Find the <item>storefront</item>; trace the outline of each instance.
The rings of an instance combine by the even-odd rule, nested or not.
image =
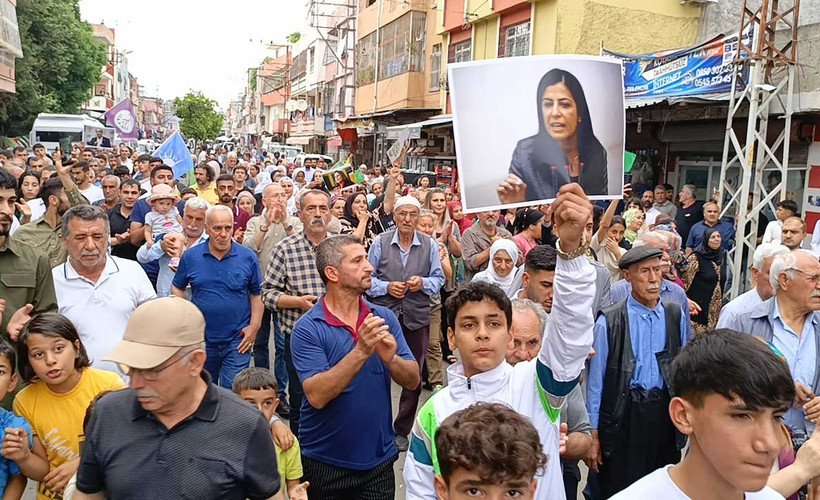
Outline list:
[[[433,184],[441,187],[454,186],[457,179],[457,166],[453,136],[452,119],[451,115],[441,115],[424,121],[398,126],[388,127],[385,134],[387,140],[390,144],[397,139],[404,130],[409,130],[410,145],[403,163],[402,168],[406,181],[411,182],[420,175],[426,174],[434,180]]]

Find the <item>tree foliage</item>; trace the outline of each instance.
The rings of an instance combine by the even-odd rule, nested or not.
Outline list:
[[[299,32],[294,32],[286,37],[286,39],[289,43],[294,44],[298,43],[298,42],[301,38],[302,34]]]
[[[186,96],[173,100],[176,108],[176,115],[182,120],[180,124],[181,131],[186,137],[198,140],[213,140],[219,135],[223,122],[223,118],[215,109],[217,103],[213,100],[207,98],[200,92],[189,92]]]
[[[78,0],[20,0],[17,5],[18,22],[24,57],[16,60],[16,94],[0,94],[0,133],[10,136],[24,135],[29,132],[34,120],[39,113],[75,113],[92,95],[91,91],[100,78],[102,68],[108,63],[104,45],[93,37],[91,26],[81,21]]]

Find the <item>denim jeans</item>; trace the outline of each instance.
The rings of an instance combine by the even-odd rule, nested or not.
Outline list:
[[[242,338],[240,336],[229,342],[218,343],[206,342],[206,350],[207,356],[205,364],[205,368],[212,377],[213,382],[226,389],[231,390],[235,376],[244,369],[249,367],[251,356],[250,352],[241,355],[237,350]]]
[[[285,358],[284,349],[285,339],[278,322],[277,314],[265,308],[263,316],[262,325],[255,341],[253,354],[254,366],[269,369],[270,363],[269,345],[271,329],[273,329],[274,335],[275,352],[274,363],[274,371],[278,387],[278,397],[283,400],[285,396],[289,378]]]
[[[302,402],[304,398],[304,394],[302,385],[297,373],[292,359],[290,347],[291,334],[285,335],[285,356],[289,378],[289,384],[288,388],[290,409],[290,413],[289,422],[291,430],[295,436],[299,436],[299,430]]]
[[[273,314],[269,309],[265,308],[263,314],[262,323],[257,335],[253,349],[253,356],[254,366],[262,368],[269,369],[270,367],[269,340]]]

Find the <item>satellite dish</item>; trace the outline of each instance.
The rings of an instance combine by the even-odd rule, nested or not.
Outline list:
[[[300,111],[306,111],[308,107],[308,104],[306,100],[302,99],[301,99],[297,101],[297,109]]]
[[[297,110],[297,101],[293,100],[288,100],[286,103],[285,107],[287,111],[293,111]]]

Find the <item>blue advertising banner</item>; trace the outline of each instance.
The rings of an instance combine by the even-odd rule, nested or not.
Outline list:
[[[623,60],[625,92],[625,98],[641,98],[687,96],[731,92],[733,65],[738,49],[738,34],[729,36],[720,35],[700,45],[693,47],[640,55],[629,55],[603,50],[601,54]],[[750,28],[743,33],[744,44],[751,47],[754,30]],[[744,83],[748,81],[748,70],[745,66],[740,76]],[[747,55],[741,52],[741,57],[745,59]]]

